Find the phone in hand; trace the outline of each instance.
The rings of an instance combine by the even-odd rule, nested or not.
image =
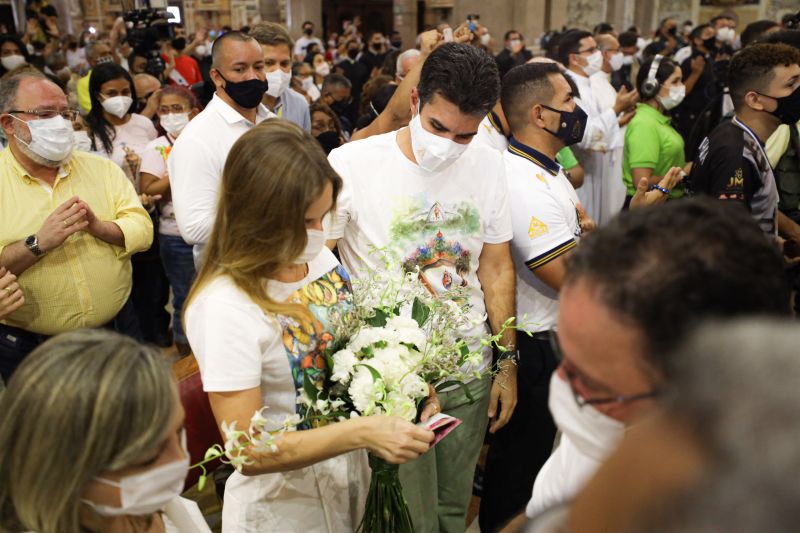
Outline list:
[[[448,27],[443,30],[444,41],[447,42],[451,42],[454,40],[453,37],[453,31],[452,29]]]

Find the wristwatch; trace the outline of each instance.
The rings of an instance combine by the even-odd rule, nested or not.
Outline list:
[[[519,350],[514,349],[500,354],[497,359],[498,363],[502,361],[511,360],[514,364],[518,364],[520,359]]]
[[[36,257],[40,257],[44,255],[45,251],[40,248],[37,236],[34,234],[26,238],[25,245]]]

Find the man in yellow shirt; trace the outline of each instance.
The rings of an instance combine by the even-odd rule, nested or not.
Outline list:
[[[89,83],[92,71],[94,67],[105,62],[114,62],[114,57],[111,47],[105,42],[100,41],[95,43],[90,47],[87,59],[90,69],[85,76],[78,80],[76,89],[78,98],[78,103],[86,114],[91,110],[91,102],[89,92]]]
[[[106,326],[133,336],[138,336],[138,326],[129,298],[132,283],[130,255],[149,248],[153,237],[153,226],[131,183],[112,161],[92,154],[73,150],[74,137],[70,120],[76,113],[67,107],[66,97],[56,85],[38,73],[24,72],[0,82],[0,124],[9,141],[8,147],[0,153],[0,265],[18,277],[17,281],[25,296],[25,304],[0,322],[0,374],[6,380],[25,356],[49,336],[76,329]]]

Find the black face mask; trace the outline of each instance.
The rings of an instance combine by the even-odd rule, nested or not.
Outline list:
[[[327,131],[315,136],[317,140],[322,147],[327,156],[330,152],[341,145],[341,141],[338,134],[334,131]]]
[[[780,98],[758,93],[769,98],[775,99],[778,105],[774,111],[768,112],[780,119],[782,124],[792,125],[800,121],[800,86],[792,94]]]
[[[332,109],[337,116],[342,116],[346,112],[348,105],[347,103],[339,101],[335,101],[328,106]]]
[[[185,49],[186,45],[186,39],[182,37],[180,37],[172,40],[172,46],[175,50],[179,51],[183,51]]]
[[[261,102],[264,94],[268,88],[268,83],[266,80],[254,79],[238,82],[231,82],[224,78],[220,72],[220,76],[226,84],[224,90],[236,104],[245,109],[255,109]]]
[[[393,48],[399,49],[402,48],[402,41],[400,40],[395,40],[390,42]]]
[[[311,36],[313,32],[313,29],[311,28],[305,28],[303,31],[304,34],[308,36]]]
[[[587,121],[587,114],[581,107],[576,104],[574,111],[566,111],[560,110],[544,105],[542,107],[556,113],[560,113],[560,128],[555,132],[545,128],[547,132],[559,139],[563,142],[565,146],[571,146],[581,141],[584,135]]]
[[[676,27],[672,27],[667,30],[667,33],[673,37],[677,35],[677,29]]]
[[[703,41],[703,46],[709,51],[713,51],[716,47],[716,38],[717,37],[713,36],[709,38],[704,40]]]
[[[359,50],[354,48],[352,48],[347,50],[347,54],[349,58],[354,59],[358,56]]]

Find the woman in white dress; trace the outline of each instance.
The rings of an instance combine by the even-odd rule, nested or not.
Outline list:
[[[325,245],[322,220],[333,208],[342,183],[313,137],[294,125],[282,120],[268,120],[243,135],[231,149],[224,169],[217,215],[199,275],[186,303],[186,331],[218,424],[236,422],[238,428],[246,428],[255,411],[267,405],[266,416],[281,421],[290,416],[306,414],[296,400],[306,378],[321,390],[330,371],[322,355],[332,336],[327,322],[330,315],[349,312],[349,277]],[[353,532],[361,516],[369,480],[365,449],[389,462],[404,463],[427,451],[434,434],[397,417],[371,416],[321,426],[307,423],[281,437],[276,453],[255,454],[255,463],[232,475],[226,483],[223,516],[223,532]],[[436,411],[435,399],[426,409]]]
[[[162,354],[129,338],[106,330],[81,330],[51,338],[25,359],[10,381],[0,400],[1,423],[0,428],[0,531],[50,533],[211,533],[195,502],[180,498],[189,464],[183,426],[184,414],[170,369]]]

